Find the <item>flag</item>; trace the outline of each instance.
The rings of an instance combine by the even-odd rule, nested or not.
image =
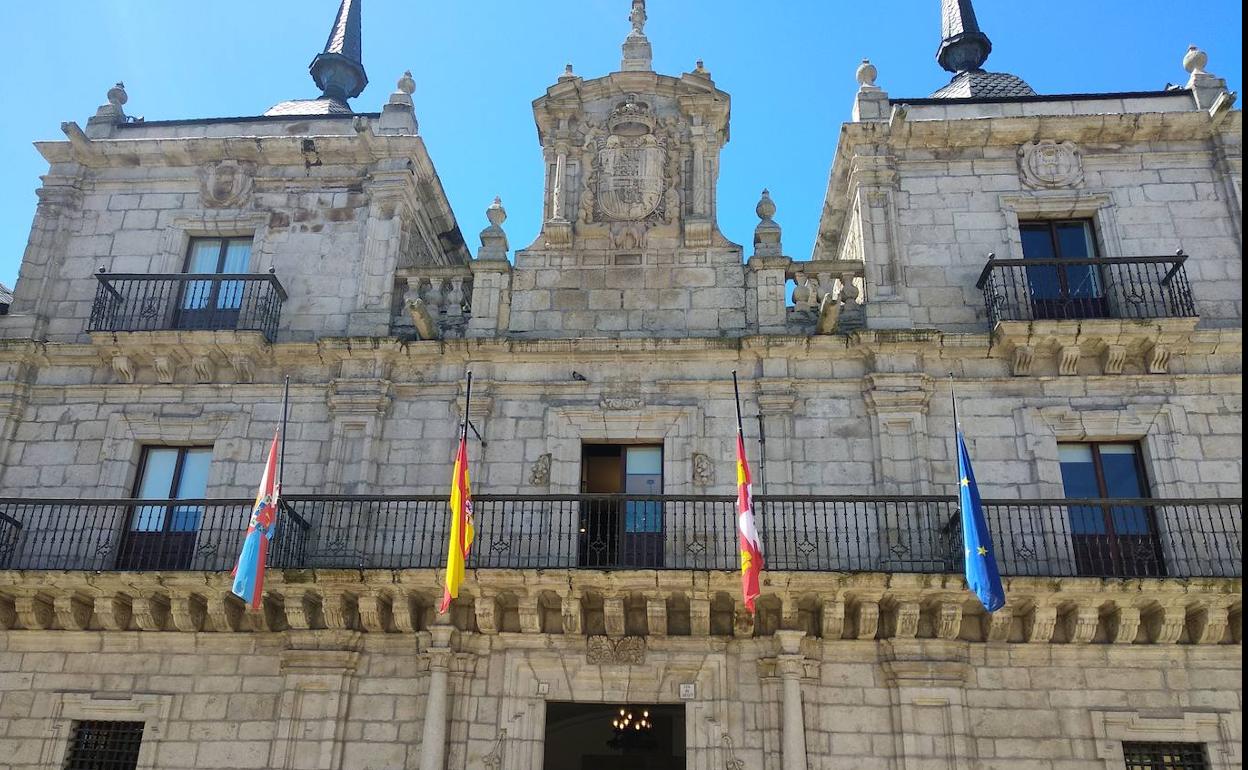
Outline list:
[[[963,434],[957,430],[957,441],[959,490],[959,500],[965,556],[965,575],[968,586],[988,611],[993,612],[1005,605],[1005,595],[980,497]]]
[[[755,600],[760,594],[759,577],[763,564],[761,548],[755,524],[752,506],[752,487],[750,473],[746,458],[743,435],[738,430],[737,453],[737,484],[738,488],[737,513],[743,597],[746,608],[752,613],[755,611]]]
[[[238,561],[232,573],[234,580],[231,592],[247,601],[254,610],[261,606],[268,542],[272,539],[276,526],[280,486],[277,481],[277,470],[280,432],[274,436]]]
[[[450,498],[451,528],[449,541],[444,593],[439,612],[446,613],[452,600],[457,597],[464,578],[466,560],[470,553],[474,537],[473,513],[469,482],[466,432],[461,432],[461,437],[454,464],[452,486]]]

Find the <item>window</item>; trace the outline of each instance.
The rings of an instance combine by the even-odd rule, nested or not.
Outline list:
[[[1126,770],[1209,770],[1210,766],[1206,757],[1204,744],[1198,743],[1124,742],[1123,747]]]
[[[221,329],[234,328],[244,301],[244,281],[201,280],[188,281],[183,284],[178,316],[178,328]],[[198,238],[191,241],[184,273],[212,275],[246,273],[249,269],[252,245],[252,238]]]
[[[1098,257],[1092,220],[1050,220],[1019,222],[1024,259],[1045,260],[1042,264],[1027,267],[1028,290],[1031,297],[1033,316],[1038,319],[1089,318],[1107,317],[1109,313],[1099,267],[1086,261]]]
[[[1164,574],[1164,565],[1150,507],[1145,505],[1097,505],[1069,505],[1070,527],[1077,566],[1081,574],[1115,576],[1160,576]],[[1148,498],[1148,488],[1138,446],[1132,443],[1065,443],[1058,446],[1065,497],[1073,500],[1123,499]]]
[[[128,524],[119,559],[118,569],[186,569],[189,565],[204,509],[200,504],[139,505],[129,509]],[[144,448],[133,496],[141,500],[197,500],[206,497],[208,472],[212,453],[212,447],[167,447],[151,446]]]
[[[131,722],[92,720],[88,721],[77,721],[73,723],[69,749],[63,770],[136,770],[145,722]]]
[[[663,558],[664,504],[658,500],[637,499],[638,496],[662,495],[663,448],[656,445],[587,444],[583,447],[582,468],[582,490],[588,497],[581,504],[579,565],[594,567],[661,567]]]

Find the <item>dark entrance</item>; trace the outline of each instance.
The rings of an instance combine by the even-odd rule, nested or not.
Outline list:
[[[655,568],[663,566],[663,503],[657,496],[662,494],[662,446],[647,445],[586,444],[583,448],[581,490],[584,495],[580,506],[578,566],[606,568]]]
[[[635,704],[621,705],[552,702],[547,704],[543,769],[548,770],[682,770],[686,769],[684,706]]]

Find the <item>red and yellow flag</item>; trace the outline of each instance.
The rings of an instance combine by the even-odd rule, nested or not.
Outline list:
[[[759,576],[763,566],[761,546],[755,525],[752,507],[752,489],[751,476],[746,458],[743,436],[738,431],[737,452],[737,483],[738,489],[737,512],[743,595],[745,606],[750,613],[755,612],[755,600],[760,594],[760,585]]]
[[[448,550],[444,595],[439,610],[440,614],[448,611],[452,599],[457,598],[464,578],[466,561],[470,553],[474,537],[472,500],[470,495],[466,436],[462,434],[454,465],[450,504],[450,510],[452,518]]]

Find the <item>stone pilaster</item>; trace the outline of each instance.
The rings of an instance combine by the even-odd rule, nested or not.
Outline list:
[[[420,750],[420,770],[445,770],[447,742],[449,707],[449,676],[454,656],[451,644],[454,628],[448,624],[431,627],[432,640],[430,648],[425,653],[428,659],[430,682],[425,701],[425,709]]]
[[[283,683],[277,731],[270,753],[269,767],[281,770],[337,770],[342,767],[346,722],[351,700],[352,685],[361,657],[362,635],[357,632],[304,632],[290,631],[289,635],[291,647],[281,652],[281,668]]]

